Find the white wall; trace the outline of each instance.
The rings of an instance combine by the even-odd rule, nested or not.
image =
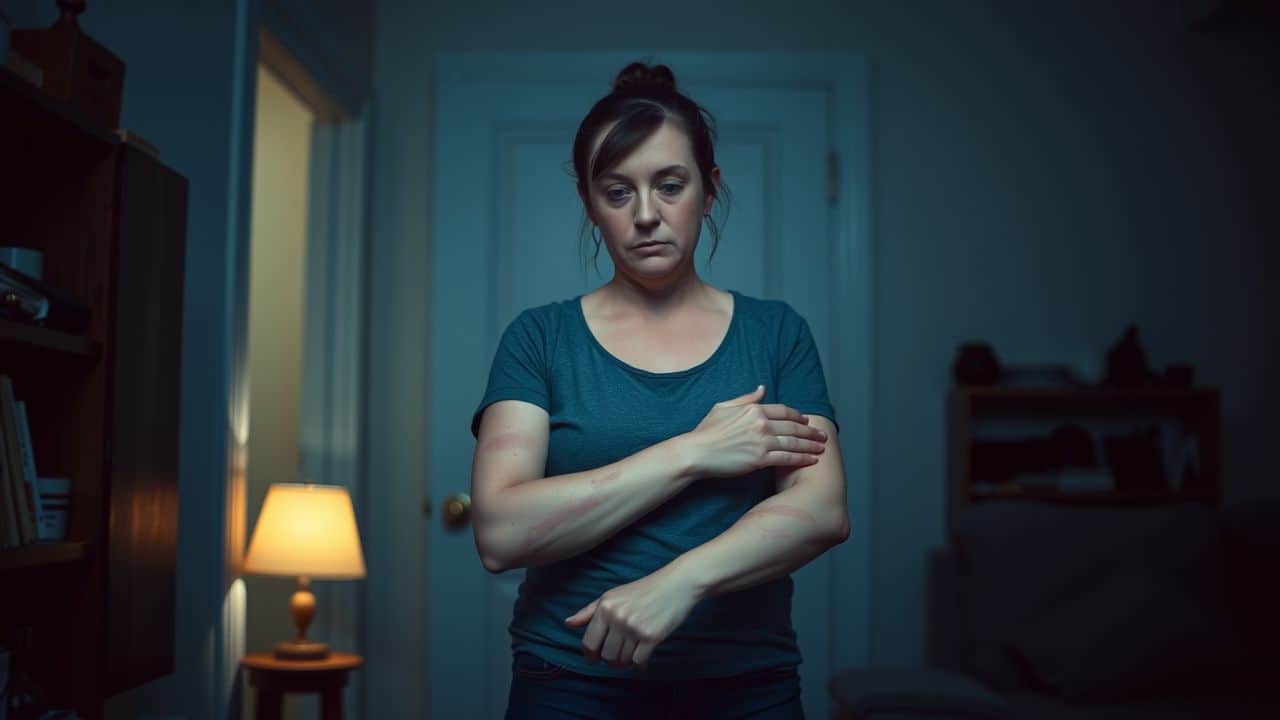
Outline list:
[[[1271,370],[1280,360],[1280,325],[1262,319],[1261,308],[1280,305],[1280,291],[1264,282],[1263,268],[1276,265],[1275,234],[1280,109],[1273,35],[1191,33],[1172,0],[1136,0],[1130,3],[819,1],[716,3],[705,0],[611,10],[593,2],[386,2],[378,3],[374,76],[377,107],[371,301],[382,310],[371,321],[370,472],[388,480],[369,505],[408,542],[419,542],[425,447],[399,438],[426,436],[425,408],[427,288],[422,285],[430,239],[431,56],[437,49],[594,49],[685,50],[854,49],[868,52],[873,68],[876,365],[875,422],[876,534],[851,540],[873,543],[877,562],[872,656],[885,664],[923,663],[924,553],[943,539],[944,403],[954,347],[971,336],[992,340],[1003,360],[1014,362],[1072,361],[1093,369],[1127,322],[1137,322],[1154,366],[1185,360],[1196,365],[1198,381],[1222,388],[1228,501],[1280,495],[1266,452],[1278,423],[1271,414],[1280,389]],[[371,566],[369,584],[401,582],[420,594],[421,577],[379,580]],[[380,680],[384,692],[413,692],[394,676]],[[732,252],[732,219],[720,252]]]

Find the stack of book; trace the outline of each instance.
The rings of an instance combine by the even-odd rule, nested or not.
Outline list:
[[[43,510],[38,485],[30,432],[25,403],[16,401],[12,380],[8,375],[0,374],[0,548],[13,547],[33,542],[39,538],[39,521]]]

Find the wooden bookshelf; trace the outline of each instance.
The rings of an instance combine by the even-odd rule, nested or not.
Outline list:
[[[38,541],[23,546],[0,550],[0,571],[43,567],[85,560],[88,543],[83,542],[62,542]]]
[[[1219,392],[1212,388],[1124,388],[1091,386],[1071,388],[1043,387],[963,386],[953,388],[947,399],[947,472],[948,520],[969,503],[997,500],[1023,500],[1043,502],[1122,505],[1192,502],[1216,504],[1221,498],[1220,463],[1221,454]],[[1194,487],[1138,488],[1117,488],[1110,490],[1064,490],[1008,484],[981,483],[974,470],[975,424],[991,418],[1065,422],[1093,419],[1160,418],[1180,424],[1188,435],[1195,436],[1199,453],[1200,483]]]
[[[76,335],[27,324],[0,317],[0,352],[11,355],[20,354],[48,359],[64,356],[73,358],[96,359],[100,351],[100,345],[87,336]]]
[[[181,349],[188,182],[185,178],[0,66],[0,245],[27,247],[43,253],[43,281],[71,295],[91,309],[89,328],[80,335],[0,317],[0,372],[12,377],[16,398],[26,404],[38,476],[69,478],[72,488],[66,541],[33,543],[0,550],[0,644],[17,628],[32,628],[34,648],[29,667],[58,707],[73,707],[82,718],[102,718],[105,698],[174,671]]]

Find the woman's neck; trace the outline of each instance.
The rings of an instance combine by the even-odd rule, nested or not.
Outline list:
[[[597,291],[604,305],[613,310],[623,309],[649,316],[659,317],[701,306],[718,306],[718,298],[714,289],[698,277],[696,273],[690,272],[681,280],[657,287],[646,286],[615,272],[613,279]]]

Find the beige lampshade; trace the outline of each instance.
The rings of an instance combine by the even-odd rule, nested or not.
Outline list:
[[[250,542],[244,565],[244,572],[263,575],[304,576],[316,579],[353,579],[365,577],[366,571],[352,503],[347,489],[341,486],[281,483],[270,486]]]

